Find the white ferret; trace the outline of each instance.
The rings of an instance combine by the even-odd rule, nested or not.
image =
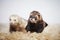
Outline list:
[[[27,20],[26,20],[22,18],[17,15],[11,15],[9,18],[10,30],[10,32],[21,31],[22,32],[26,32],[25,28],[27,24]]]

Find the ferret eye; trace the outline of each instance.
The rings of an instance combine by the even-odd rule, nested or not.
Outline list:
[[[35,20],[37,20],[37,17],[35,17]]]
[[[16,21],[16,19],[13,20]]]
[[[29,17],[32,18],[32,16]]]
[[[41,16],[39,15],[38,15],[39,17]]]
[[[9,19],[10,21],[12,20],[10,19]]]

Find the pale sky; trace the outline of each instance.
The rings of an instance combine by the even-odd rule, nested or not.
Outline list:
[[[27,20],[31,11],[35,10],[40,12],[45,22],[46,21],[48,23],[60,23],[60,0],[0,0],[0,22],[5,23],[7,23],[10,15],[14,14],[18,15]]]

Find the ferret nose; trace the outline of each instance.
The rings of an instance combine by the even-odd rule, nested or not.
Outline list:
[[[10,21],[10,24],[14,24],[16,22]]]
[[[30,20],[34,22],[35,22],[35,21],[34,17],[33,19]]]
[[[35,19],[32,19],[32,21],[35,21]]]

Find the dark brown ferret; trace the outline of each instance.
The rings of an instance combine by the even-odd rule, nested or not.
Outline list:
[[[38,11],[32,11],[30,14],[28,21],[26,28],[27,32],[30,31],[30,32],[34,32],[41,33],[48,24],[44,21],[41,15]]]

